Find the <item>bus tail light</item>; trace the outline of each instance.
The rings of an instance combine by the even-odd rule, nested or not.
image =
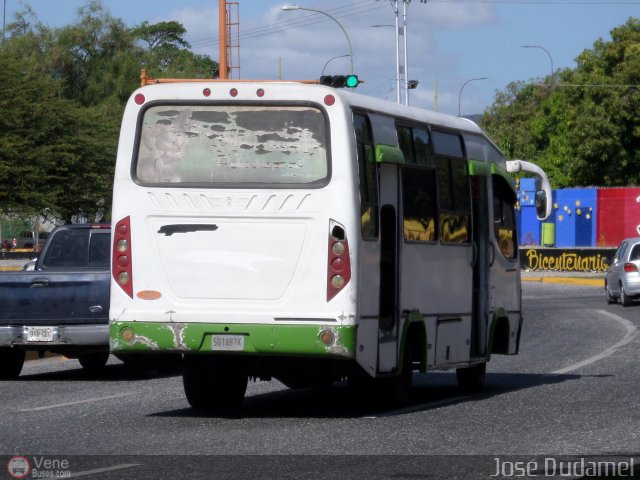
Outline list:
[[[131,242],[130,221],[130,217],[128,216],[117,222],[114,231],[114,236],[112,254],[112,274],[115,281],[129,297],[133,298],[132,271]]]
[[[351,276],[351,272],[349,248],[344,227],[336,222],[330,221],[329,245],[328,256],[327,281],[327,302],[332,299],[349,283]]]

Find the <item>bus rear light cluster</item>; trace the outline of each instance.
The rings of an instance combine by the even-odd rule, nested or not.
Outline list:
[[[129,297],[133,298],[131,246],[130,217],[125,217],[116,224],[114,232],[114,240],[112,257],[112,274],[115,281]]]
[[[351,276],[351,271],[349,249],[344,227],[337,223],[332,221],[330,226],[327,277],[327,302],[332,299],[349,283]]]

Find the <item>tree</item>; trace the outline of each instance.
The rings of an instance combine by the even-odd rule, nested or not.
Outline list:
[[[151,25],[145,22],[132,30],[132,36],[142,45],[143,55],[143,64],[150,75],[159,77],[194,78],[214,78],[218,76],[218,64],[206,55],[199,55],[189,51],[190,45],[184,38],[186,30],[179,22],[172,21],[168,22],[161,22]]]
[[[116,135],[109,123],[98,117],[100,113],[80,106],[69,100],[59,97],[59,83],[39,73],[27,62],[19,62],[0,54],[0,173],[3,179],[3,184],[0,190],[0,203],[5,211],[19,212],[26,216],[40,215],[70,221],[73,216],[81,214],[91,215],[102,209],[110,197],[111,180],[113,169]]]
[[[640,184],[640,56],[640,20],[631,18],[626,23],[611,30],[611,41],[597,40],[592,49],[583,51],[577,59],[577,67],[557,73],[543,83],[514,83],[509,85],[505,92],[499,92],[493,105],[481,120],[481,124],[511,158],[526,158],[540,164],[547,172],[554,188],[576,186],[616,186]]]
[[[144,67],[153,75],[211,78],[217,75],[217,63],[207,56],[194,54],[184,38],[186,31],[179,22],[161,22],[152,26],[146,22],[137,27],[127,28],[121,20],[113,18],[98,0],[91,0],[80,9],[78,23],[58,29],[50,29],[42,24],[28,7],[16,15],[16,20],[8,25],[8,37],[0,46],[0,192],[0,209],[30,217],[41,215],[70,222],[80,217],[92,219],[100,215],[109,215],[113,175],[120,122],[126,101],[139,84],[140,69]]]

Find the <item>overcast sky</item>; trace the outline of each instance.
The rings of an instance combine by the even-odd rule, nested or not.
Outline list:
[[[408,78],[419,80],[418,88],[411,91],[411,105],[457,115],[459,107],[462,115],[481,113],[492,104],[496,90],[502,90],[509,82],[536,80],[550,74],[552,63],[555,70],[574,66],[576,57],[585,49],[590,49],[599,37],[609,41],[611,29],[626,22],[629,17],[640,17],[640,0],[427,0],[413,0],[408,5]],[[303,11],[281,11],[284,2],[258,0],[238,0],[240,27],[240,77],[246,79],[314,79],[319,77],[326,63],[326,74],[349,73],[349,57],[331,58],[349,53],[346,38],[337,24],[326,16]],[[394,24],[394,13],[391,0],[300,0],[297,5],[326,11],[344,26],[352,43],[354,70],[365,83],[358,87],[358,92],[395,101],[395,36],[393,27],[372,27]],[[147,21],[179,20],[185,27],[194,50],[218,59],[218,0],[102,0],[109,13],[131,26]],[[76,21],[84,0],[6,0],[6,22],[12,21],[14,12],[28,4],[36,13],[39,20],[51,27],[59,27]],[[461,88],[469,79],[488,77],[467,83],[461,95]],[[535,45],[544,48],[522,48],[523,45]],[[398,3],[402,14],[402,0]]]

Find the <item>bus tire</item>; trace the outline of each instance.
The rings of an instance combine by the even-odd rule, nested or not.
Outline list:
[[[94,352],[92,353],[87,353],[79,355],[78,360],[80,364],[84,369],[93,370],[101,369],[105,367],[107,362],[109,358],[109,352]]]
[[[486,377],[486,363],[482,363],[471,366],[472,367],[458,368],[456,371],[457,380],[459,387],[468,392],[476,392],[482,390],[484,386]]]
[[[25,356],[25,351],[13,348],[0,348],[0,380],[12,380],[18,378],[23,367]]]
[[[244,398],[248,382],[248,375],[231,358],[208,355],[193,355],[185,354],[183,362],[183,383],[186,396],[189,403],[194,409],[212,411],[223,413],[231,413],[239,408]]]
[[[399,408],[405,406],[410,403],[413,384],[413,363],[412,350],[411,346],[407,344],[404,351],[403,363],[402,370],[399,375],[391,379],[391,384],[389,388],[389,405],[393,408]]]

